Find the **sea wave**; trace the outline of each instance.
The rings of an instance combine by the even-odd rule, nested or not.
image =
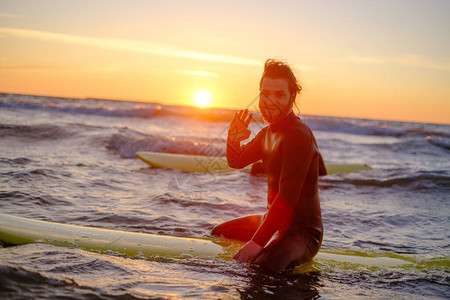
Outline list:
[[[35,104],[31,103],[10,103],[0,102],[0,107],[7,108],[16,108],[34,110],[43,110],[50,111],[67,113],[72,114],[82,114],[103,116],[120,117],[128,117],[145,118],[149,118],[154,116],[158,110],[158,107],[141,107],[130,109],[122,109],[100,105],[94,107],[90,107],[86,105],[81,104],[76,106],[64,105],[58,105],[54,103]]]
[[[389,136],[398,137],[402,137],[408,133],[408,129],[398,128],[394,128],[387,126],[384,124],[377,124],[373,122],[366,120],[337,118],[333,117],[311,117],[305,116],[305,121],[310,128],[314,131],[320,131],[333,132],[346,133],[360,135]]]
[[[62,297],[61,291],[65,289],[67,290],[67,296],[70,297],[70,293],[69,290],[76,288],[78,284],[72,280],[68,279],[64,280],[48,278],[39,272],[27,270],[21,267],[18,267],[6,265],[0,265],[0,284],[3,288],[1,293],[6,299],[33,298],[38,294],[45,295],[44,299],[51,299],[54,297]],[[54,290],[49,293],[48,286],[54,287]],[[55,293],[59,286],[63,288]]]
[[[123,158],[136,158],[136,153],[142,151],[161,152],[183,154],[218,156],[224,156],[225,154],[224,146],[213,139],[198,139],[151,135],[142,135],[136,134],[128,130],[120,133],[113,134],[109,139],[107,147],[117,153]]]
[[[28,158],[22,157],[14,158],[12,159],[8,158],[4,158],[0,157],[0,164],[9,165],[25,165],[31,162],[32,160]]]
[[[75,131],[55,125],[49,124],[27,125],[5,124],[0,124],[0,136],[5,137],[16,137],[20,138],[37,140],[41,140],[46,139],[55,140],[72,136]]]
[[[16,190],[12,191],[0,191],[0,199],[2,200],[2,204],[0,204],[0,207],[9,206],[13,203],[18,206],[22,205],[26,206],[32,204],[30,205],[41,207],[51,208],[58,205],[61,206],[72,206],[73,204],[69,201],[64,200],[60,197],[56,197],[52,195],[48,194],[38,193],[28,193]]]
[[[385,178],[352,178],[346,177],[342,178],[336,177],[321,178],[321,188],[325,189],[342,185],[343,184],[350,184],[359,187],[395,188],[404,188],[415,191],[437,189],[441,191],[446,190],[450,191],[450,174],[445,171],[420,171],[410,175],[404,175],[392,176]]]
[[[428,136],[427,139],[428,142],[433,145],[443,149],[450,150],[450,138],[448,139],[442,138],[444,137]]]

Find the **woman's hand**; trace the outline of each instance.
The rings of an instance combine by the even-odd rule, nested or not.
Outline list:
[[[246,139],[250,136],[251,132],[248,128],[248,126],[251,121],[253,115],[248,113],[248,108],[244,111],[242,110],[235,114],[234,115],[228,131],[228,142],[232,144],[240,143],[242,141]]]
[[[262,249],[262,247],[252,240],[247,243],[241,248],[238,251],[234,256],[233,259],[237,260],[237,261],[242,263],[246,262],[250,263],[254,261],[255,258]]]

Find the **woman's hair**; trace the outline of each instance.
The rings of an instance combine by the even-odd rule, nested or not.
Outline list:
[[[262,81],[264,77],[268,77],[272,79],[278,79],[282,78],[287,80],[289,92],[291,97],[293,96],[295,101],[296,95],[301,93],[302,87],[298,82],[290,66],[285,62],[280,61],[273,59],[267,59],[264,66],[264,71],[261,77],[260,84],[260,90],[262,86]]]

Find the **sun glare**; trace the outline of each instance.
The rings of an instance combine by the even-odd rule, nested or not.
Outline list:
[[[211,96],[209,92],[205,91],[200,91],[196,93],[194,99],[195,100],[195,104],[200,107],[206,107],[210,105],[211,101]]]

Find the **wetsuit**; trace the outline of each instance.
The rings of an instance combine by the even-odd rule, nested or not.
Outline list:
[[[323,229],[318,189],[318,182],[319,168],[324,169],[324,165],[314,136],[309,127],[300,120],[295,114],[291,112],[281,120],[262,129],[253,140],[241,147],[238,143],[227,145],[227,158],[230,166],[234,168],[242,168],[261,159],[268,178],[268,212],[263,216],[258,215],[243,217],[220,224],[213,229],[212,234],[246,242],[251,239],[263,248],[254,260],[255,264],[268,271],[280,271],[292,264],[300,264],[311,260],[317,253],[321,245],[323,234]]]

